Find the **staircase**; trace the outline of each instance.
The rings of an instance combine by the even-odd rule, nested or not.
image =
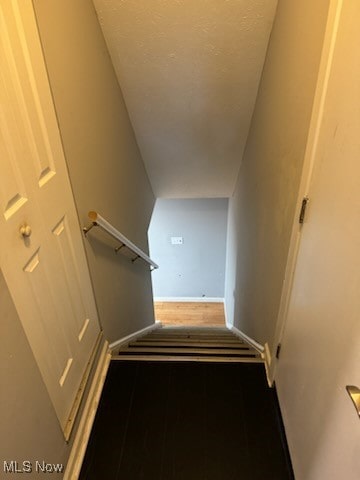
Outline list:
[[[113,356],[113,360],[160,361],[192,361],[197,362],[262,363],[263,360],[260,353],[229,330],[227,328],[213,327],[161,327],[148,334],[120,347],[119,351]]]

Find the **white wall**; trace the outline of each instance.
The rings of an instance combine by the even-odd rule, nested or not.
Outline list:
[[[329,4],[329,0],[280,0],[278,6],[250,131],[234,195],[230,200],[229,211],[227,270],[225,294],[228,321],[247,334],[261,343],[272,343],[277,319],[291,232],[304,156]]]
[[[87,216],[88,210],[96,210],[139,247],[147,251],[147,232],[154,202],[154,196],[141,157],[123,98],[92,2],[88,0],[33,0],[57,114],[76,204],[81,225],[89,224]],[[154,322],[150,269],[140,262],[132,263],[121,254],[115,256],[113,248],[114,242],[101,232],[92,231],[85,243],[100,319],[106,338],[112,342]]]
[[[157,199],[149,229],[149,239],[151,256],[161,267],[152,273],[154,297],[201,297],[224,298],[225,261],[228,199]],[[171,237],[183,237],[183,244],[174,246],[171,242]]]

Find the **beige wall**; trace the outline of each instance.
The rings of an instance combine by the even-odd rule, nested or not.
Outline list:
[[[62,431],[33,355],[1,272],[0,270],[0,336],[2,340],[2,346],[0,350],[0,422],[1,426],[0,443],[0,468],[3,473],[3,462],[14,460],[20,462],[27,460],[32,462],[44,460],[48,463],[66,463],[70,447],[65,443]],[[61,475],[52,474],[53,478],[60,478]]]
[[[277,317],[293,219],[301,174],[327,16],[329,0],[279,0],[278,7],[246,148],[235,192],[229,206],[228,248],[226,288],[226,305],[228,321],[247,334],[262,343],[272,343]]]
[[[96,210],[100,213],[134,243],[147,251],[147,230],[154,202],[154,198],[138,148],[123,99],[91,0],[34,0],[34,4],[67,161],[81,224],[87,224],[87,214],[88,210]],[[99,231],[92,231],[85,243],[101,321],[106,337],[110,342],[150,324],[154,321],[152,305],[151,280],[149,270],[142,262],[133,264],[121,255],[116,256],[112,247],[115,243]]]

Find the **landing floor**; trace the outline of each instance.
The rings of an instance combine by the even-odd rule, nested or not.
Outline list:
[[[188,326],[192,325],[208,327],[215,326],[224,327],[225,323],[224,304],[215,302],[155,302],[154,305],[155,315],[155,319],[162,322],[163,325],[167,325]]]
[[[293,480],[280,420],[275,390],[267,387],[263,364],[228,364],[145,362],[112,361],[109,371],[80,476],[81,480],[258,480]]]

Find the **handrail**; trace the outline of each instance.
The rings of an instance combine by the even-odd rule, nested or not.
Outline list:
[[[139,248],[127,238],[95,211],[91,211],[87,214],[92,222],[88,227],[84,227],[83,230],[85,237],[89,231],[95,226],[98,226],[109,234],[115,239],[119,241],[122,244],[114,249],[117,254],[121,248],[126,247],[137,255],[132,260],[134,263],[137,259],[141,258],[147,262],[154,270],[160,267],[147,255]]]

